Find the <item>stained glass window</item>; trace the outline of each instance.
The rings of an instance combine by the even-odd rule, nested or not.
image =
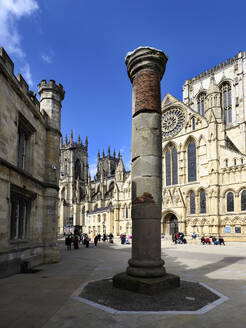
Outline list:
[[[205,101],[206,93],[202,92],[203,93],[200,93],[197,99],[198,112],[200,115],[204,116],[205,108]]]
[[[246,209],[246,190],[243,190],[241,194],[241,211],[245,211]]]
[[[196,210],[195,209],[195,196],[194,192],[191,192],[190,195],[190,214],[195,214]]]
[[[166,162],[166,186],[176,184],[178,183],[178,157],[176,147],[171,144],[168,148],[166,152],[165,158]]]
[[[200,213],[206,213],[206,195],[204,190],[201,190],[200,193]]]
[[[191,141],[188,147],[188,182],[195,181],[196,181],[196,146],[194,142],[195,141]]]
[[[177,155],[177,151],[175,147],[173,148],[172,149],[172,184],[177,184],[178,182],[178,170]]]
[[[227,195],[227,212],[233,212],[234,210],[234,196],[232,192],[229,192]]]
[[[170,151],[171,150],[167,149],[165,159],[166,157],[166,183],[167,187],[169,185],[171,185],[171,156]]]
[[[221,88],[221,100],[222,106],[224,113],[224,119],[225,123],[229,123],[232,122],[232,113],[231,96],[231,87],[229,83],[228,82],[224,82]]]

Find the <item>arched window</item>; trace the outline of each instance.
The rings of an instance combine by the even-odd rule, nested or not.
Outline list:
[[[196,181],[196,146],[194,141],[191,141],[188,146],[188,182],[195,181]]]
[[[232,192],[228,192],[227,197],[227,212],[233,212],[234,210],[234,196]]]
[[[167,186],[170,185],[178,184],[178,158],[177,151],[174,145],[171,144],[167,149],[165,154],[166,168],[166,184]]]
[[[224,114],[224,119],[225,123],[229,123],[232,122],[232,115],[231,96],[231,87],[229,83],[227,82],[226,82],[222,84],[221,89],[221,103]]]
[[[206,213],[206,195],[204,190],[201,190],[200,193],[200,213]]]
[[[243,190],[241,193],[241,211],[246,211],[246,190]]]
[[[205,110],[205,102],[206,94],[207,93],[203,92],[199,94],[197,100],[198,113],[203,116],[204,116]]]
[[[190,194],[190,214],[195,214],[196,210],[195,209],[195,194],[196,193],[192,192]]]

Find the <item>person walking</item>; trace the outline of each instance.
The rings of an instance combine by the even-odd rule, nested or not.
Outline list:
[[[70,236],[68,235],[65,239],[65,244],[67,247],[67,251],[71,251],[71,245],[72,241]]]
[[[97,246],[98,240],[98,236],[96,235],[94,238],[94,244],[96,248]]]

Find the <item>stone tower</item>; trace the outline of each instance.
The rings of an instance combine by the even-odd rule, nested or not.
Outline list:
[[[80,220],[79,205],[81,201],[85,199],[86,191],[86,186],[88,182],[88,143],[87,136],[84,145],[79,135],[78,141],[74,141],[73,134],[71,130],[70,138],[65,137],[65,143],[61,138],[60,151],[60,199],[62,200],[61,204],[60,215],[60,226],[73,225],[80,225]]]
[[[57,85],[54,80],[47,81],[43,79],[38,86],[38,90],[40,97],[40,110],[45,118],[47,126],[46,137],[45,170],[45,179],[51,184],[59,185],[59,173],[60,169],[59,160],[59,140],[61,135],[60,131],[61,121],[61,112],[62,102],[65,92],[61,84]],[[44,198],[45,197],[47,205],[44,215],[44,231],[43,238],[45,247],[44,252],[44,260],[46,263],[53,262],[59,258],[59,251],[55,244],[57,233],[57,221],[53,218],[57,218],[57,202],[58,204],[57,192],[58,191],[51,187],[46,189]],[[51,248],[52,239],[54,244]]]
[[[105,177],[109,177],[114,175],[115,173],[116,168],[120,159],[120,151],[117,159],[115,152],[111,155],[110,151],[110,147],[108,147],[108,151],[106,156],[103,149],[102,156],[100,155],[100,151],[98,151],[98,155],[97,172],[95,178],[97,180],[99,180],[102,174]]]

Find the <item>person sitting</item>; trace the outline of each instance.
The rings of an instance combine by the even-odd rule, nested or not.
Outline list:
[[[192,240],[193,238],[195,240],[197,236],[195,232],[193,232],[192,236]]]
[[[222,245],[222,244],[225,245],[224,239],[223,238],[219,238],[219,244]]]
[[[211,243],[210,238],[206,237],[208,238],[205,238],[205,243],[208,245],[212,244]]]
[[[205,242],[205,237],[203,235],[201,238],[201,242],[204,246]]]
[[[218,242],[217,240],[213,235],[212,240],[212,241],[214,245],[218,245],[219,244],[219,240]]]

